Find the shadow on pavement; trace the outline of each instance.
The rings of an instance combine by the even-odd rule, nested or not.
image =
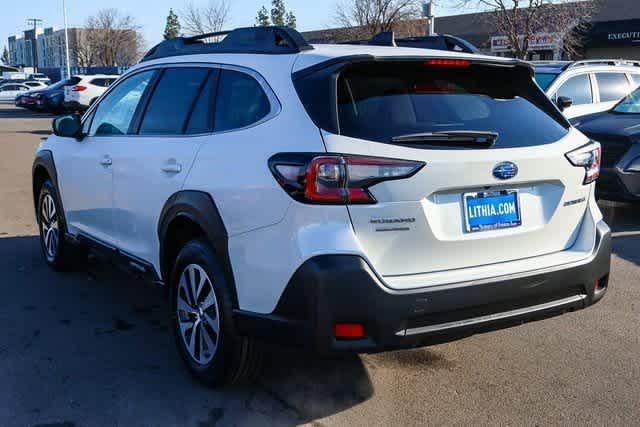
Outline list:
[[[358,355],[329,359],[292,349],[268,348],[262,377],[251,385],[212,391],[194,381],[183,366],[174,344],[163,290],[132,279],[101,262],[90,262],[88,272],[58,273],[49,269],[42,258],[38,237],[0,237],[0,290],[4,300],[0,310],[0,322],[3,332],[0,343],[0,390],[4,402],[0,402],[0,411],[19,426],[66,421],[76,425],[133,424],[158,425],[207,425],[236,423],[250,425],[262,424],[289,425],[308,422],[346,410],[370,398],[374,393],[366,370]],[[63,419],[51,419],[51,414],[65,414]]]
[[[15,133],[24,134],[31,134],[35,135],[48,136],[52,134],[52,130],[38,129],[39,130],[23,131],[14,131]]]
[[[38,112],[20,108],[0,108],[0,119],[4,118],[19,119],[42,118],[52,118],[56,116],[54,115],[43,112]]]
[[[640,204],[629,204],[605,201],[601,201],[599,205],[603,213],[605,221],[609,224],[612,229],[613,235],[613,252],[620,257],[637,265],[640,265]]]

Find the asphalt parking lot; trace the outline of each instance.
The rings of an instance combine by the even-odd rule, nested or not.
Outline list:
[[[51,117],[0,105],[0,290],[3,302],[0,313],[0,426],[182,425],[187,426],[239,425],[513,425],[637,425],[640,411],[640,206],[603,203],[603,211],[614,232],[614,252],[609,293],[602,302],[588,309],[502,331],[475,336],[456,342],[417,350],[323,359],[303,351],[269,348],[263,376],[253,385],[213,391],[195,382],[183,368],[168,328],[166,307],[162,290],[133,280],[95,261],[85,273],[53,273],[44,263],[37,238],[31,192],[31,162],[39,141],[49,133]]]

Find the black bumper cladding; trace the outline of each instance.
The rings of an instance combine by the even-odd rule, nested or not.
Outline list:
[[[241,333],[272,341],[305,346],[321,351],[373,352],[435,344],[459,339],[476,333],[499,329],[584,308],[600,300],[606,291],[610,266],[611,240],[609,227],[601,221],[597,227],[597,237],[594,251],[586,262],[489,280],[426,288],[410,292],[397,292],[386,288],[362,258],[350,255],[326,255],[313,258],[304,263],[293,276],[273,313],[265,315],[236,310],[236,326]],[[364,324],[365,337],[354,339],[335,339],[333,332],[334,324],[343,322]]]

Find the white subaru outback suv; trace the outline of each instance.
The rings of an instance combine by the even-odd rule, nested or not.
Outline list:
[[[54,134],[38,148],[33,168],[33,191],[44,256],[53,269],[75,268],[85,261],[87,248],[112,257],[127,269],[167,287],[177,344],[190,371],[209,384],[231,383],[257,370],[262,341],[302,345],[321,351],[371,352],[427,345],[586,307],[598,301],[607,290],[611,247],[610,232],[594,200],[594,182],[599,173],[600,147],[573,128],[534,82],[530,65],[514,60],[451,52],[374,46],[309,46],[297,32],[283,27],[237,29],[228,33],[192,38],[178,38],[159,44],[121,78],[81,117],[70,115],[54,120]]]

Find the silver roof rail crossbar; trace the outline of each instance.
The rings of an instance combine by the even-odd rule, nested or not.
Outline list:
[[[596,59],[592,60],[585,60],[577,61],[571,64],[570,64],[568,68],[572,68],[581,66],[592,65],[598,65],[621,66],[631,66],[640,67],[640,61],[629,60],[623,59]]]

